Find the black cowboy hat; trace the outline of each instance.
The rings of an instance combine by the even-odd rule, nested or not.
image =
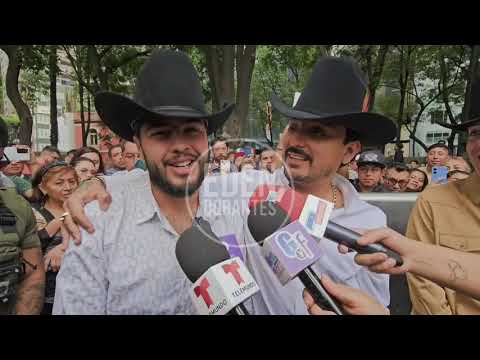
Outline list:
[[[286,105],[274,94],[271,100],[272,106],[284,116],[298,120],[314,120],[326,125],[342,125],[358,133],[363,145],[376,145],[385,144],[393,140],[396,136],[396,126],[394,122],[385,116],[373,113],[368,113],[369,96],[368,91],[368,81],[357,63],[352,58],[322,57],[316,64],[306,86],[293,109]]]
[[[204,98],[199,77],[188,56],[184,52],[163,49],[155,51],[142,67],[136,80],[135,93],[133,99],[116,93],[108,92],[99,92],[95,98],[95,106],[100,117],[107,126],[116,134],[126,140],[133,141],[135,122],[144,121],[154,122],[166,118],[187,118],[206,119],[208,126],[208,135],[221,127],[233,112],[235,105],[231,104],[227,106],[220,112],[213,114],[208,114],[205,109]]]
[[[471,100],[470,105],[470,113],[468,117],[469,120],[462,123],[456,125],[438,121],[437,124],[450,129],[457,131],[467,131],[469,127],[474,126],[472,125],[480,124],[480,77],[476,77],[472,83],[470,96]]]

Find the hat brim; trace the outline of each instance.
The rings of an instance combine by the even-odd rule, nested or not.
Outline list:
[[[377,162],[368,161],[362,162],[358,162],[357,160],[357,166],[370,165],[378,166],[382,168],[386,168],[386,164],[381,163]]]
[[[286,117],[298,120],[316,120],[325,125],[342,125],[358,133],[360,137],[360,141],[365,145],[381,145],[386,144],[394,140],[397,134],[397,126],[392,120],[385,116],[379,114],[366,112],[335,114],[329,114],[327,113],[317,114],[296,110],[289,107],[285,104],[274,94],[271,99],[272,106],[280,113]]]
[[[457,131],[467,131],[469,127],[474,126],[472,125],[480,124],[480,117],[473,119],[456,125],[438,121],[437,124],[449,129]]]
[[[210,134],[221,128],[231,115],[235,107],[235,103],[227,106],[220,112],[213,114],[205,114],[194,109],[180,106],[160,107],[154,110],[149,109],[139,104],[130,98],[123,95],[111,92],[100,92],[95,97],[95,107],[102,121],[116,134],[122,138],[129,141],[133,141],[134,132],[131,125],[132,121],[141,117],[147,117],[149,122],[153,123],[168,118],[184,118],[203,119],[207,121],[207,133]]]

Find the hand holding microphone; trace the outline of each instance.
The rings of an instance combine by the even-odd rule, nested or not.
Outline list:
[[[320,259],[322,255],[317,243],[298,221],[292,222],[286,213],[276,202],[258,202],[251,211],[248,218],[248,226],[252,235],[262,248],[263,256],[281,284],[285,285],[293,279],[297,277],[309,291],[317,304],[340,315],[343,311],[323,287],[317,275],[310,266]]]
[[[351,315],[389,315],[390,311],[364,292],[358,289],[353,288],[333,282],[329,277],[322,275],[321,280],[322,284],[328,293],[335,297],[335,298],[341,305],[346,314]],[[310,315],[335,315],[335,313],[321,308],[317,304],[306,288],[303,295],[306,306]]]
[[[403,261],[399,254],[380,244],[376,243],[367,243],[361,244],[358,242],[361,237],[361,235],[347,228],[329,220],[331,214],[333,210],[333,204],[312,195],[301,194],[289,188],[278,186],[263,185],[257,188],[252,197],[249,204],[250,210],[262,201],[275,201],[288,215],[292,221],[299,220],[309,232],[313,236],[319,239],[326,238],[336,242],[356,251],[360,254],[373,254],[382,253],[394,260],[396,266],[402,266]]]

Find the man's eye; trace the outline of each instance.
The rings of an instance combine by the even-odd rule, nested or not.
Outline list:
[[[195,134],[200,132],[201,131],[197,128],[193,127],[191,128],[187,128],[184,130],[186,134]]]

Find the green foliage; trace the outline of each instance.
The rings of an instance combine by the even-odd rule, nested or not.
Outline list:
[[[267,120],[266,105],[272,94],[276,94],[287,103],[291,105],[293,102],[295,92],[300,92],[303,88],[310,73],[314,65],[320,56],[326,52],[325,47],[321,46],[285,45],[272,45],[268,46],[258,46],[257,51],[257,57],[252,80],[250,99],[250,113],[252,118],[255,119],[255,131],[259,136],[263,135],[265,126]],[[286,125],[287,120],[281,117],[275,110],[272,117],[272,121],[274,132],[274,139],[282,131]]]

